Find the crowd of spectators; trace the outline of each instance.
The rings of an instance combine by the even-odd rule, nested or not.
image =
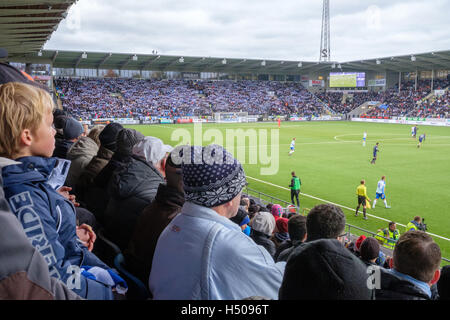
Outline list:
[[[272,81],[227,81],[147,80],[109,78],[101,79],[83,79],[61,78],[55,80],[57,90],[61,98],[64,108],[70,113],[84,119],[107,118],[116,117],[116,118],[152,116],[161,117],[204,116],[211,115],[215,112],[248,112],[248,114],[257,114],[276,115],[295,114],[299,116],[319,116],[323,111],[323,106],[314,95],[298,83],[288,83]]]
[[[398,83],[395,87],[379,93],[375,100],[381,102],[382,105],[387,105],[387,108],[381,107],[374,108],[367,112],[366,116],[388,117],[402,117],[406,116],[411,117],[429,117],[436,118],[444,116],[445,117],[449,107],[448,100],[448,93],[442,98],[437,97],[430,103],[425,99],[431,92],[431,81],[427,80],[421,80],[417,82],[417,91],[415,81],[408,81],[402,82],[399,92]],[[439,90],[448,87],[450,84],[447,80],[436,80],[433,84],[433,90]]]

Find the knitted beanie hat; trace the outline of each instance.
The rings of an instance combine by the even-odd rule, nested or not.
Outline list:
[[[275,204],[271,207],[271,211],[272,215],[276,217],[276,218],[281,217],[283,213],[283,209],[281,205],[277,204]]]
[[[261,211],[257,213],[256,213],[252,220],[251,219],[250,225],[252,229],[267,235],[268,236],[272,235],[273,232],[275,227],[275,218],[269,212]]]
[[[221,205],[230,201],[238,195],[247,183],[244,171],[240,163],[229,152],[219,145],[210,145],[205,147],[199,146],[186,146],[176,149],[176,154],[171,154],[171,159],[176,164],[181,163],[185,200],[209,208]]]
[[[64,139],[69,140],[79,138],[84,131],[82,124],[74,118],[68,117],[65,122],[63,126],[63,135]]]
[[[112,151],[116,151],[116,141],[118,134],[123,128],[122,124],[116,123],[110,123],[103,129],[99,136],[99,140],[100,140],[102,146]]]
[[[355,246],[357,250],[360,250],[360,247],[362,243],[367,237],[364,235],[360,235],[362,236],[359,236],[355,243]]]
[[[131,129],[125,128],[119,132],[117,136],[116,146],[117,148],[116,152],[126,155],[131,155],[132,153],[133,148],[136,144],[144,139],[144,135],[134,129]]]
[[[288,231],[288,221],[290,221],[286,218],[281,218],[276,221],[276,226],[278,230],[278,232],[283,233],[287,233]]]

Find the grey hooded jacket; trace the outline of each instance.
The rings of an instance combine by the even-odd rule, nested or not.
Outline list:
[[[71,165],[67,176],[65,185],[71,187],[75,187],[77,181],[79,177],[84,169],[89,163],[97,154],[99,147],[94,140],[88,137],[83,136],[75,143],[71,147],[67,154],[67,159],[71,161]]]

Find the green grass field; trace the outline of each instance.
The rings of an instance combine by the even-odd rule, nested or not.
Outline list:
[[[410,136],[411,125],[341,122],[283,122],[279,131],[279,142],[270,140],[270,129],[278,130],[277,123],[219,124],[203,124],[202,129],[203,133],[215,133],[209,129],[219,130],[224,135],[224,147],[227,129],[256,130],[268,130],[268,145],[279,143],[279,161],[276,174],[262,175],[261,168],[269,165],[250,164],[250,155],[254,155],[262,148],[246,138],[245,159],[238,158],[244,165],[249,187],[290,202],[290,193],[286,189],[290,183],[291,171],[295,170],[302,183],[301,208],[312,208],[314,205],[328,201],[342,206],[348,223],[372,231],[387,227],[387,220],[396,220],[399,231],[404,233],[404,227],[416,214],[425,217],[429,232],[440,246],[444,258],[450,259],[450,220],[447,216],[450,212],[450,128],[440,127],[420,126],[418,134],[426,133],[427,138],[421,148],[417,149],[417,141]],[[374,199],[377,182],[382,175],[386,175],[386,196],[391,209],[385,209],[383,201],[379,200],[375,209],[368,210],[369,220],[363,220],[361,215],[354,218],[354,211],[357,205],[355,191],[361,179],[365,179],[370,200]],[[159,137],[167,144],[178,145],[180,140],[171,141],[172,133],[177,129],[188,130],[192,138],[191,144],[195,144],[194,137],[194,124],[182,125],[151,125],[129,126],[135,128],[144,134]],[[380,150],[376,164],[371,166],[372,150],[375,142],[380,142]],[[290,141],[296,136],[296,148],[293,156],[288,156]],[[366,146],[362,147],[362,137],[365,130],[368,134]],[[213,141],[203,141],[204,146]]]

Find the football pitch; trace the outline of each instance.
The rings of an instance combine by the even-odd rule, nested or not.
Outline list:
[[[277,123],[257,123],[225,124],[205,123],[195,129],[193,124],[172,125],[168,124],[128,126],[134,128],[147,136],[157,136],[172,147],[181,143],[180,136],[188,134],[191,140],[190,145],[201,143],[205,145],[216,142],[225,146],[230,146],[227,136],[230,132],[239,137],[234,143],[234,150],[230,150],[243,164],[250,188],[290,202],[289,184],[293,170],[302,182],[300,200],[301,209],[313,207],[318,204],[328,202],[340,205],[346,216],[347,223],[374,232],[378,229],[387,227],[389,221],[395,221],[400,232],[404,234],[406,224],[417,215],[425,218],[429,233],[440,246],[444,258],[450,258],[450,160],[450,127],[418,126],[418,136],[426,132],[426,139],[421,148],[417,148],[418,140],[411,137],[411,125],[346,122],[282,122],[280,130]],[[358,217],[354,216],[357,203],[356,189],[361,179],[365,179],[369,198],[374,201],[377,183],[383,175],[386,176],[386,197],[391,209],[386,209],[382,200],[378,200],[375,209],[367,209],[368,220],[362,220],[362,212]],[[371,164],[373,146],[379,141],[379,151],[376,164]],[[295,152],[289,157],[289,147],[293,137],[296,138]],[[363,147],[362,139],[364,131],[367,131],[367,142]],[[210,138],[222,134],[222,141]],[[257,136],[257,141],[252,138],[252,134]],[[267,135],[267,141],[260,138]]]

